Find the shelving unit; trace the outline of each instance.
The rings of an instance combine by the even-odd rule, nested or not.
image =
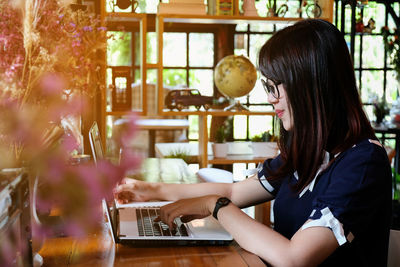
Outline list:
[[[139,24],[140,48],[140,72],[141,88],[140,92],[141,98],[141,109],[137,110],[111,111],[107,111],[107,102],[108,86],[105,80],[101,97],[101,116],[100,129],[103,140],[103,146],[106,147],[106,143],[105,139],[106,133],[106,126],[107,116],[121,116],[133,114],[145,116],[147,113],[147,93],[146,82],[147,72],[146,51],[146,47],[147,39],[146,41],[147,25],[147,14],[120,12],[106,12],[106,0],[101,0],[100,9],[100,16],[103,26],[108,26],[112,24],[123,23],[130,23]],[[106,69],[104,69],[103,77],[106,77]],[[104,62],[108,62],[105,54],[104,56]]]
[[[156,14],[155,19],[157,42],[157,63],[153,64],[147,64],[146,59],[146,42],[147,22],[148,14],[106,12],[106,0],[101,0],[101,16],[104,26],[121,22],[125,24],[134,22],[140,24],[140,49],[141,55],[140,62],[140,66],[142,93],[142,110],[138,112],[136,111],[107,111],[107,85],[102,93],[102,101],[101,105],[103,114],[101,116],[102,119],[101,128],[103,139],[105,136],[105,126],[107,116],[123,116],[134,112],[137,114],[145,116],[147,112],[147,108],[146,79],[147,69],[157,69],[157,111],[160,116],[182,116],[195,115],[199,116],[199,141],[200,167],[205,167],[210,163],[218,164],[221,160],[208,158],[207,153],[208,134],[207,127],[207,116],[256,115],[266,115],[273,116],[275,113],[271,111],[228,111],[212,109],[205,111],[201,111],[185,109],[180,111],[172,111],[164,107],[163,62],[163,36],[165,25],[180,24],[221,24],[258,23],[292,24],[304,18],[259,17],[251,17],[239,15],[238,8],[238,1],[235,0],[234,16],[189,15],[165,14]],[[323,13],[323,19],[332,21],[333,13],[333,0],[327,0],[320,3]]]
[[[224,164],[227,162],[232,162],[232,160],[226,160],[216,159],[208,156],[208,142],[207,115],[216,116],[247,115],[268,115],[273,116],[276,114],[271,111],[231,111],[217,110],[197,111],[185,109],[178,111],[172,111],[164,107],[163,76],[163,39],[164,27],[166,23],[170,24],[174,23],[181,24],[224,24],[257,23],[292,24],[303,19],[304,18],[259,17],[245,17],[240,15],[226,16],[194,15],[160,14],[156,16],[156,27],[158,47],[158,68],[157,91],[158,113],[161,115],[169,116],[184,115],[199,115],[199,156],[200,168],[206,167],[210,164]],[[327,15],[324,19],[332,22],[333,10],[333,1],[325,1],[323,7],[323,14]],[[248,158],[248,159],[239,160],[245,163],[254,161],[254,159]]]

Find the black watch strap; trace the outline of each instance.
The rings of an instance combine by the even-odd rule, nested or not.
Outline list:
[[[214,209],[213,214],[212,214],[215,219],[218,219],[217,216],[219,209],[228,205],[231,201],[231,200],[225,197],[220,197],[217,201]]]

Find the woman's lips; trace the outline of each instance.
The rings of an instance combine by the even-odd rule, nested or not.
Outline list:
[[[275,111],[278,117],[281,118],[283,116],[284,110],[276,109]]]

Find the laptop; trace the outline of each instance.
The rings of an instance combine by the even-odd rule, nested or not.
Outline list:
[[[103,207],[107,217],[111,233],[115,242],[135,246],[185,246],[190,245],[194,246],[199,245],[228,245],[233,239],[231,235],[223,228],[215,218],[211,216],[201,219],[197,219],[187,223],[182,223],[179,218],[175,219],[176,229],[169,229],[167,225],[161,222],[154,222],[154,218],[158,217],[160,207],[172,202],[163,201],[161,202],[137,202],[126,204],[118,204],[115,199],[111,201],[102,200]],[[89,136],[93,157],[96,162],[104,156],[101,144],[101,139],[96,121],[89,130]]]

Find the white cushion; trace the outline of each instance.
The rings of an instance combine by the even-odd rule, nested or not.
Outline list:
[[[228,183],[232,183],[233,181],[233,174],[230,172],[225,170],[214,168],[202,168],[196,173],[199,179],[204,182]]]

